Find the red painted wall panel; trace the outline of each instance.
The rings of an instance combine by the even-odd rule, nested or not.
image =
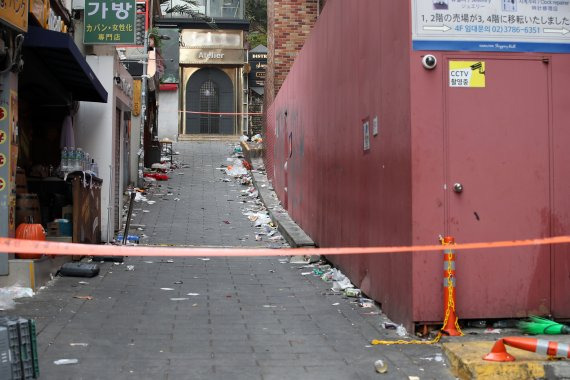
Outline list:
[[[291,215],[320,246],[356,246],[411,244],[411,184],[409,72],[409,4],[402,2],[367,0],[349,3],[333,0],[328,3],[296,61],[269,112],[266,140],[273,156],[275,171],[272,176],[276,191]],[[412,257],[409,253],[374,257],[334,258],[335,263],[370,295],[383,304],[383,309],[399,320],[411,320],[411,297],[403,297],[412,291],[411,269]],[[363,151],[363,120],[368,118],[371,124],[375,116],[379,118],[380,134],[371,138],[370,150]],[[288,157],[288,133],[292,133],[292,156]]]
[[[551,170],[553,178],[552,203],[553,210],[552,215],[552,235],[570,235],[570,172],[569,168],[570,162],[570,114],[570,96],[568,96],[568,89],[570,85],[570,55],[554,55],[551,60],[552,114],[552,131],[551,138],[553,150],[552,157],[553,164]],[[570,245],[558,245],[552,247],[552,258],[551,263],[552,315],[561,318],[570,318],[570,297],[566,289],[570,289]]]

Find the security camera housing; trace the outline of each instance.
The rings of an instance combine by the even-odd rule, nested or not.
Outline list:
[[[422,64],[425,69],[431,70],[435,68],[437,64],[437,60],[435,56],[433,55],[429,54],[422,57]]]

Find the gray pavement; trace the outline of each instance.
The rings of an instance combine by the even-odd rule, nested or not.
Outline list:
[[[394,331],[381,329],[378,309],[361,309],[347,298],[329,292],[330,285],[316,276],[300,274],[311,270],[283,262],[283,258],[172,258],[145,258],[129,257],[124,264],[102,263],[100,276],[91,279],[59,278],[31,299],[24,299],[7,314],[35,318],[38,324],[38,341],[42,379],[386,379],[408,379],[411,375],[423,379],[452,379],[443,361],[437,359],[442,350],[436,346],[369,346],[370,339],[398,339]],[[137,203],[133,224],[144,225],[142,233],[148,236],[142,244],[157,244],[238,247],[284,247],[282,242],[255,241],[256,228],[241,212],[251,205],[241,196],[242,184],[222,181],[228,176],[216,168],[225,163],[233,147],[226,142],[182,142],[174,145],[183,167],[172,172],[172,178],[149,192],[148,198],[157,201],[152,205]],[[375,374],[373,364],[378,358],[388,362],[388,374]],[[56,366],[53,361],[64,358],[78,359],[78,364]],[[74,298],[86,295],[93,296],[92,301]],[[127,270],[127,265],[134,265],[134,270]]]

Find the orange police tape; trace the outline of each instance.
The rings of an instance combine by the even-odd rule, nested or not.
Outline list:
[[[442,245],[400,246],[382,247],[308,248],[267,249],[249,248],[206,248],[147,246],[129,246],[101,245],[24,240],[9,238],[0,238],[0,253],[34,253],[54,255],[108,256],[158,256],[181,257],[253,257],[303,255],[312,255],[317,254],[326,256],[337,255],[382,254],[387,253],[441,251]],[[570,243],[570,235],[546,238],[523,240],[474,243],[458,244],[454,245],[454,250],[464,250],[498,248],[526,246]]]
[[[257,112],[211,112],[191,111],[179,111],[179,113],[185,113],[203,115],[218,115],[222,116],[227,115],[263,115],[263,113]]]

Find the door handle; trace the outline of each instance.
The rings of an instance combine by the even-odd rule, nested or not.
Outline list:
[[[463,185],[460,183],[455,183],[453,186],[453,191],[456,193],[461,193],[463,190]]]

